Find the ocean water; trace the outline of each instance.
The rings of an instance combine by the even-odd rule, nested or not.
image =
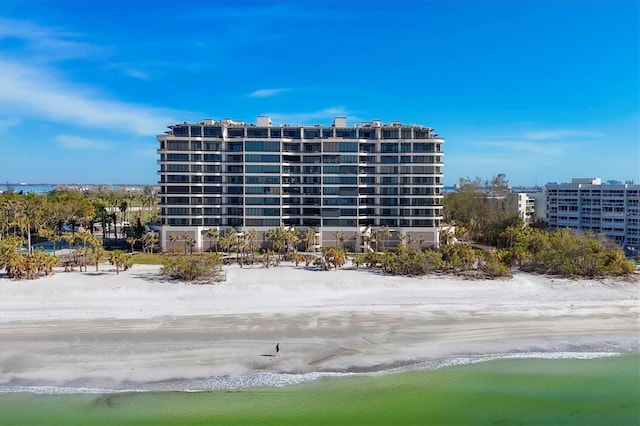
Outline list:
[[[88,389],[65,393],[58,389],[11,389],[4,387],[0,397],[1,425],[129,425],[280,424],[331,425],[393,425],[410,424],[433,425],[640,425],[640,353],[618,355],[603,353],[577,354],[563,353],[517,356],[459,357],[428,366],[419,365],[406,369],[367,374],[273,375],[253,375],[249,378],[210,378],[207,390],[201,381],[165,384],[165,389],[132,389],[106,393]]]
[[[47,184],[29,184],[13,183],[8,185],[16,192],[22,191],[24,193],[46,193],[51,191],[55,189],[55,185]],[[2,184],[4,185],[0,185],[0,191],[6,191],[8,188],[7,184]]]

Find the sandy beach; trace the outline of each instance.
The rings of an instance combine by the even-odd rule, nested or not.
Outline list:
[[[318,271],[290,265],[273,268],[228,266],[226,282],[209,285],[194,285],[168,281],[158,274],[160,267],[139,265],[117,275],[111,265],[103,265],[100,272],[58,272],[51,277],[30,281],[0,280],[0,390],[52,387],[72,389],[146,389],[150,384],[187,383],[196,388],[215,379],[310,374],[379,371],[391,368],[481,355],[587,353],[640,351],[640,324],[639,283],[616,280],[575,280],[518,273],[509,280],[465,280],[449,276],[397,277],[361,270]],[[280,343],[280,356],[274,356],[276,343]]]

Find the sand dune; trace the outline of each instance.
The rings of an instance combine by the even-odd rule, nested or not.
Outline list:
[[[106,265],[100,273],[62,273],[35,281],[13,281],[0,278],[0,388],[14,385],[112,388],[141,386],[146,383],[225,376],[241,376],[258,372],[287,373],[370,371],[461,355],[540,351],[640,351],[639,284],[612,280],[576,280],[542,277],[518,272],[511,280],[464,280],[442,275],[416,278],[395,277],[361,270],[318,271],[287,265],[271,269],[227,267],[227,282],[211,285],[192,285],[166,281],[158,275],[159,267],[138,265],[118,275]],[[276,342],[281,342],[281,356],[274,356]]]

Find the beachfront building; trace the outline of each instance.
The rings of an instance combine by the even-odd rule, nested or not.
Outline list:
[[[529,192],[518,192],[518,215],[527,226],[538,220],[546,220],[546,194],[542,191],[531,191]]]
[[[552,183],[546,185],[547,203],[547,221],[550,229],[567,228],[579,230],[590,230],[597,234],[606,235],[626,251],[626,255],[634,255],[640,252],[640,185],[631,182],[625,183],[602,183],[600,178],[574,178],[571,183]]]
[[[254,230],[261,236],[270,229],[282,227],[316,232],[315,248],[338,244],[355,251],[369,250],[379,246],[390,247],[403,241],[401,235],[407,234],[423,247],[439,246],[439,229],[442,218],[443,140],[430,127],[373,121],[348,127],[346,117],[336,117],[331,125],[272,125],[269,117],[259,116],[256,125],[228,119],[171,125],[166,133],[158,136],[160,202],[162,227],[160,238],[163,250],[168,248],[168,243],[188,234],[195,240],[196,249],[208,248],[207,230],[214,229],[222,234],[230,229],[237,233]]]

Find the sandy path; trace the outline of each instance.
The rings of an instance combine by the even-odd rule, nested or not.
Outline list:
[[[50,385],[107,388],[139,383],[265,372],[305,373],[315,371],[361,371],[462,354],[480,354],[518,351],[613,350],[639,350],[640,316],[638,284],[609,281],[576,281],[517,274],[512,280],[488,281],[464,281],[449,277],[403,278],[350,270],[322,272],[289,266],[267,269],[228,268],[227,283],[209,286],[186,285],[166,282],[156,277],[157,266],[139,266],[118,275],[106,268],[102,273],[59,273],[50,278],[28,282],[0,281],[0,385]],[[273,357],[276,342],[281,343],[281,356]]]

